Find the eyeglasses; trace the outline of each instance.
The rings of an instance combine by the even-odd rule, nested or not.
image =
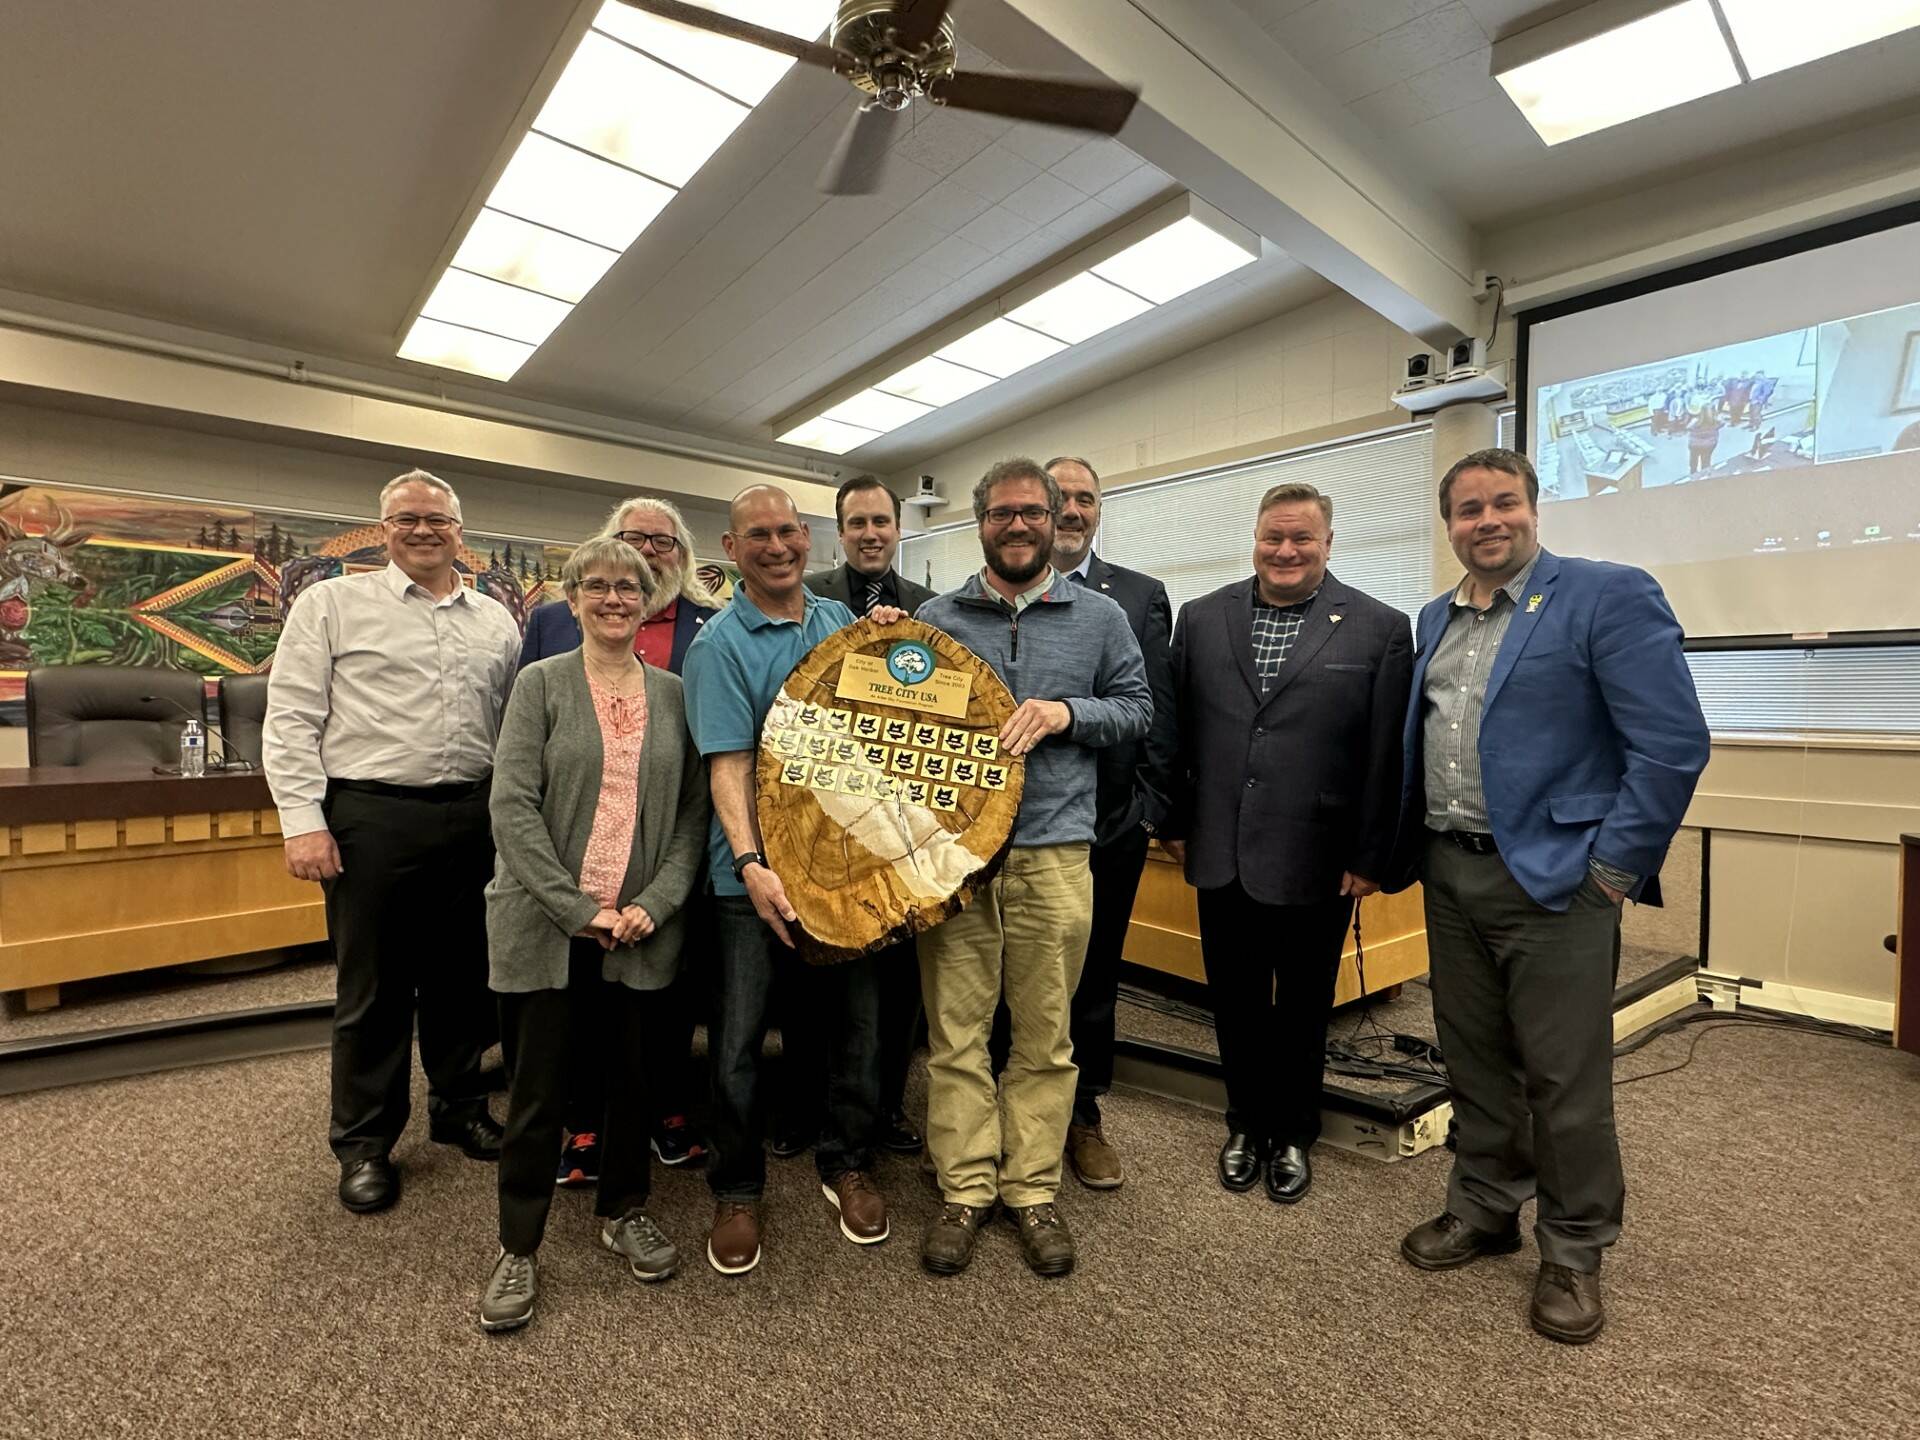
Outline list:
[[[1055,513],[1049,508],[1038,504],[1021,507],[995,506],[985,510],[984,517],[988,524],[996,528],[1006,527],[1017,517],[1031,527],[1036,527],[1050,520]]]
[[[663,555],[674,553],[679,544],[677,537],[670,533],[653,533],[634,530],[615,531],[615,537],[636,549]]]
[[[456,517],[438,513],[419,515],[408,513],[401,513],[381,518],[383,524],[403,533],[424,526],[436,533],[442,533],[460,524]]]
[[[596,599],[603,599],[611,592],[624,601],[637,601],[644,593],[642,587],[635,581],[624,579],[612,583],[601,577],[590,577],[580,582],[578,588],[581,593]]]
[[[763,528],[748,529],[739,537],[754,546],[764,546],[776,540],[783,546],[792,546],[798,543],[803,533],[799,525],[788,524],[771,531]]]

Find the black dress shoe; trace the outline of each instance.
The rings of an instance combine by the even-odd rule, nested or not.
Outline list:
[[[1298,1145],[1287,1145],[1276,1150],[1269,1163],[1266,1174],[1266,1188],[1269,1198],[1278,1203],[1287,1204],[1295,1203],[1304,1197],[1311,1185],[1312,1175],[1310,1163],[1306,1151]]]
[[[1256,1144],[1247,1134],[1235,1132],[1230,1134],[1219,1155],[1217,1172],[1224,1187],[1235,1192],[1244,1192],[1252,1188],[1260,1179],[1262,1164],[1262,1146]]]
[[[924,1143],[922,1135],[915,1129],[902,1112],[896,1111],[882,1121],[876,1132],[876,1143],[888,1151],[905,1154],[916,1154],[922,1150]]]
[[[1605,1317],[1596,1273],[1576,1271],[1564,1266],[1543,1262],[1539,1270],[1530,1312],[1531,1324],[1538,1333],[1565,1344],[1582,1344],[1596,1338],[1604,1327]]]
[[[341,1204],[354,1213],[370,1213],[387,1208],[396,1202],[400,1193],[400,1176],[390,1160],[385,1158],[372,1158],[343,1163],[338,1191]]]
[[[500,1156],[504,1135],[503,1130],[484,1109],[434,1117],[430,1123],[429,1135],[432,1142],[454,1145],[470,1158],[483,1161],[497,1162]]]
[[[769,1152],[776,1158],[787,1159],[799,1156],[815,1145],[820,1127],[817,1121],[810,1124],[787,1122],[777,1127],[768,1144]]]

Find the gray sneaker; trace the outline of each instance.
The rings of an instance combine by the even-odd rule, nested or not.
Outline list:
[[[618,1218],[604,1220],[601,1229],[601,1240],[605,1247],[628,1260],[633,1275],[643,1281],[665,1280],[675,1273],[678,1262],[678,1251],[644,1210],[635,1207]]]
[[[533,1316],[538,1290],[535,1256],[510,1255],[503,1250],[497,1259],[482,1299],[480,1321],[483,1331],[494,1332],[515,1329],[528,1323]]]

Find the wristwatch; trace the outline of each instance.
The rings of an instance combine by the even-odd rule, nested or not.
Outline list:
[[[767,862],[765,856],[761,853],[754,850],[733,856],[731,861],[733,872],[737,880],[743,880],[743,872],[747,866],[755,864],[766,866]]]

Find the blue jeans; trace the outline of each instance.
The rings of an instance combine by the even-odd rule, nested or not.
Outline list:
[[[717,1013],[709,1035],[713,1093],[709,1184],[719,1201],[755,1201],[765,1185],[765,1107],[761,1093],[762,1053],[776,975],[790,970],[796,994],[807,997],[788,1023],[813,1021],[827,1033],[815,1038],[826,1053],[826,1089],[823,1131],[814,1152],[821,1179],[830,1182],[848,1171],[871,1169],[870,1139],[876,1126],[879,1084],[878,983],[871,958],[830,966],[809,966],[777,941],[745,896],[715,897],[719,966]]]

